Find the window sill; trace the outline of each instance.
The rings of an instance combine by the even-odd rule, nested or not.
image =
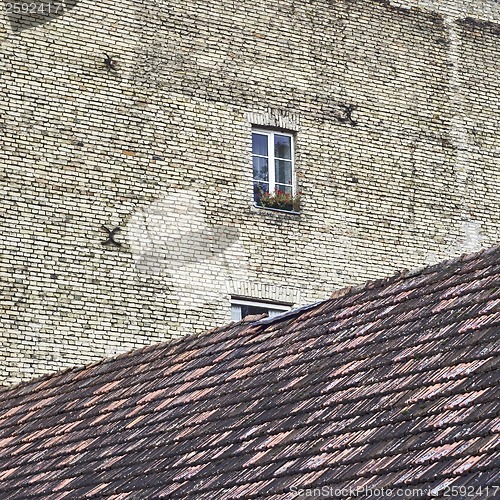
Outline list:
[[[303,213],[301,212],[290,210],[286,210],[268,207],[265,207],[258,205],[254,203],[254,208],[261,210],[270,211],[288,214],[293,215],[300,215]]]

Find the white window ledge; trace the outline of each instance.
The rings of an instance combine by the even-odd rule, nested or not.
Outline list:
[[[299,211],[299,212],[291,210],[286,210],[273,208],[269,207],[265,207],[255,204],[254,203],[254,208],[262,210],[278,212],[294,215],[300,215],[303,213]]]

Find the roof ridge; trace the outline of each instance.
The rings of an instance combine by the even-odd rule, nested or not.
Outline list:
[[[500,244],[498,244],[471,254],[466,254],[431,265],[419,267],[412,270],[405,269],[398,271],[392,276],[368,281],[363,284],[345,287],[333,292],[328,299],[288,311],[275,317],[269,318],[262,315],[248,317],[236,322],[232,321],[224,325],[213,328],[209,330],[190,334],[186,334],[180,337],[148,345],[138,349],[131,349],[110,357],[106,357],[87,365],[79,365],[67,368],[57,372],[48,373],[36,378],[20,382],[11,386],[0,387],[0,395],[4,395],[9,392],[31,386],[30,392],[38,390],[40,384],[58,377],[64,377],[74,372],[76,380],[89,370],[101,365],[103,366],[114,362],[119,359],[134,356],[139,356],[143,354],[176,345],[208,335],[226,332],[234,328],[245,325],[256,327],[265,327],[288,320],[292,317],[297,317],[333,299],[344,297],[353,296],[358,293],[379,288],[420,275],[426,275],[464,262],[468,262],[500,251]]]
[[[236,327],[256,323],[268,317],[264,314],[245,317],[238,321],[232,321],[224,325],[215,327],[207,331],[196,332],[191,334],[187,333],[179,337],[144,346],[140,348],[133,348],[109,357],[104,357],[90,364],[72,366],[58,371],[44,374],[32,379],[22,381],[12,385],[6,386],[0,386],[0,396],[14,390],[18,390],[31,385],[36,385],[31,392],[39,389],[38,384],[59,377],[65,376],[71,373],[79,374],[76,378],[88,370],[96,367],[102,365],[110,364],[120,359],[132,356],[139,356],[152,351],[179,344],[188,340],[198,338],[210,334],[222,333]]]
[[[370,280],[360,284],[347,286],[333,291],[329,298],[334,299],[354,295],[363,291],[372,290],[376,288],[380,288],[393,283],[417,276],[431,274],[437,271],[445,269],[461,263],[475,260],[480,258],[500,251],[500,243],[491,247],[485,248],[473,253],[464,253],[459,256],[439,262],[439,263],[416,267],[411,269],[404,268],[396,271],[392,276]]]

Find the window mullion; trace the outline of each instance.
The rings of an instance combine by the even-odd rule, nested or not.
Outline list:
[[[275,178],[275,165],[274,142],[274,133],[270,132],[268,138],[268,142],[269,162],[268,166],[269,170],[269,193],[273,193],[276,189]]]

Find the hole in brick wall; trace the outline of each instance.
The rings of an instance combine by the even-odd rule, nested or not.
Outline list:
[[[335,108],[333,113],[335,118],[341,123],[347,123],[353,126],[357,126],[357,120],[355,120],[352,113],[356,110],[356,106],[351,104],[336,104]]]

